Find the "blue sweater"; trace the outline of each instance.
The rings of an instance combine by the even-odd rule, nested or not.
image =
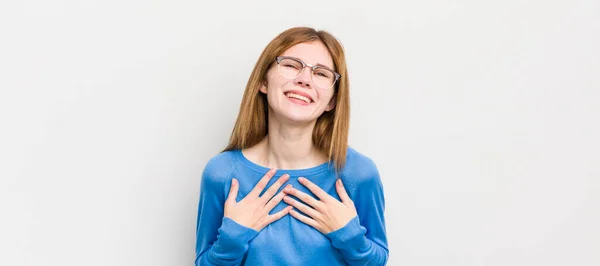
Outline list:
[[[232,178],[235,177],[239,182],[238,202],[246,196],[269,169],[261,166],[250,161],[238,150],[224,152],[212,158],[205,167],[202,175],[197,223],[196,259],[194,265],[250,265],[254,266],[287,265],[333,266],[338,265],[385,265],[389,255],[384,217],[385,206],[383,188],[377,168],[372,160],[353,149],[348,147],[346,164],[341,173],[341,177],[349,196],[354,202],[358,215],[341,229],[324,234],[289,215],[268,225],[259,232],[239,224],[224,216],[224,203],[228,195]],[[297,181],[297,177],[306,177],[336,199],[340,200],[335,188],[336,176],[331,164],[326,163],[309,169],[279,170],[270,181],[267,188],[286,172],[291,177],[280,189],[289,183],[296,188],[314,197],[311,192]],[[282,201],[271,211],[272,215],[289,205]]]

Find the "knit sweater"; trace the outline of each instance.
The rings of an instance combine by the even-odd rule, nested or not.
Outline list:
[[[210,159],[202,173],[197,221],[196,266],[233,265],[267,266],[272,265],[324,265],[328,266],[343,265],[385,265],[389,256],[384,216],[385,201],[383,188],[377,168],[373,161],[352,148],[348,148],[346,163],[339,176],[342,180],[346,190],[355,205],[358,215],[340,229],[325,234],[287,214],[282,218],[268,225],[260,231],[243,226],[224,216],[224,203],[228,195],[232,178],[236,178],[239,183],[239,191],[236,201],[243,199],[266,173],[269,169],[247,159],[240,150],[226,151]],[[282,174],[289,174],[290,178],[279,190],[288,184],[318,199],[305,187],[298,182],[297,177],[307,178],[336,199],[340,200],[335,188],[336,174],[332,163],[325,163],[312,168],[287,170],[283,169],[278,170],[267,186],[268,189]],[[274,214],[289,205],[282,201],[269,213]]]

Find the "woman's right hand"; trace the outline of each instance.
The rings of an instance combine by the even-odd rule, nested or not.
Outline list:
[[[276,172],[276,169],[270,169],[262,178],[247,196],[240,201],[236,202],[239,186],[238,182],[234,177],[232,180],[230,191],[224,207],[224,216],[229,218],[239,224],[253,229],[260,232],[264,227],[288,214],[293,206],[288,206],[275,214],[269,215],[269,212],[282,200],[285,195],[283,190],[273,198],[277,191],[289,178],[288,174],[283,175],[261,196],[259,196]]]

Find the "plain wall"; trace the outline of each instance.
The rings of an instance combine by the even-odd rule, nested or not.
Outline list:
[[[387,228],[391,253],[388,265],[524,266],[600,265],[600,4],[597,0],[557,1],[260,1],[186,1],[85,0],[79,1],[8,1],[0,4],[0,265],[192,265],[194,260],[195,226],[201,173],[205,163],[227,144],[246,82],[264,46],[281,31],[293,26],[309,26],[330,31],[344,43],[350,72],[352,111],[350,145],[377,162],[385,188]]]

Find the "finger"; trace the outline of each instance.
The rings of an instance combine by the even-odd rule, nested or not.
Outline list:
[[[316,185],[307,179],[303,177],[299,177],[298,180],[301,184],[308,188],[311,192],[321,200],[325,200],[329,199],[330,195],[326,193],[326,192]]]
[[[287,207],[280,211],[274,214],[268,216],[268,220],[267,218],[268,224],[269,224],[280,219],[289,213],[289,212],[292,208],[292,206],[287,206]]]
[[[285,192],[291,195],[293,195],[305,203],[315,208],[320,208],[322,203],[317,200],[311,196],[301,191],[290,186],[285,188],[284,191]]]
[[[237,180],[234,178],[232,178],[230,189],[226,202],[235,203],[236,203],[236,199],[238,192],[239,187],[238,184]]]
[[[342,202],[343,203],[345,204],[352,203],[352,201],[346,191],[343,184],[341,179],[338,179],[336,183],[336,190]]]
[[[320,216],[319,212],[303,203],[296,200],[288,196],[285,196],[284,199],[285,202],[302,212],[313,218],[316,218]]]
[[[271,211],[271,210],[280,203],[286,194],[283,191],[279,193],[274,197],[265,205],[265,209],[267,213]]]
[[[265,202],[272,198],[282,185],[289,180],[289,176],[288,174],[284,174],[272,185],[269,188],[260,198],[264,200],[264,202]]]
[[[301,214],[295,210],[290,210],[289,213],[295,218],[308,225],[314,227],[312,228],[318,229],[319,227],[318,223],[315,220]]]
[[[276,171],[276,169],[272,168],[266,173],[248,195],[255,198],[259,196],[260,194],[264,189],[270,180],[274,175]]]

